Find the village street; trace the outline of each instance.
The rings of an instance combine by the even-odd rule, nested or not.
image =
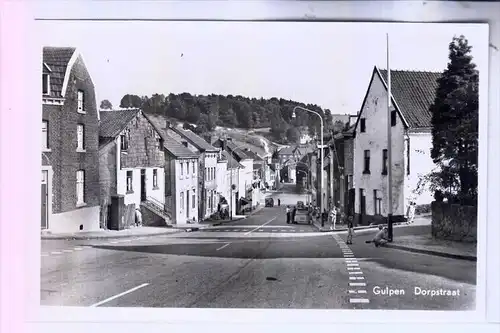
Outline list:
[[[304,198],[293,193],[293,186],[284,186],[283,192],[273,195],[281,198],[282,207],[265,208],[245,219],[195,232],[132,239],[71,241],[52,240],[42,241],[42,253],[59,250],[59,255],[41,256],[41,305],[124,307],[271,308],[336,309],[363,309],[464,310],[474,308],[476,269],[474,262],[412,253],[389,248],[377,248],[364,242],[374,234],[373,230],[358,231],[352,245],[345,245],[345,233],[318,232],[312,225],[286,225],[284,207]],[[414,296],[415,288],[457,290],[460,296]],[[394,237],[429,232],[430,226],[397,226],[394,230]],[[404,290],[397,295],[376,295],[377,287]]]

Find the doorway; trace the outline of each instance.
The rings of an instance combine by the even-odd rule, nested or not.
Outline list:
[[[189,219],[190,203],[190,192],[188,189],[186,192],[186,218]]]
[[[146,185],[146,171],[145,169],[141,169],[141,201],[145,201],[147,200]]]
[[[48,171],[46,170],[42,170],[41,194],[41,229],[48,229]]]

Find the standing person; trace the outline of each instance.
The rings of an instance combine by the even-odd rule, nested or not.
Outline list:
[[[287,225],[288,224],[290,223],[291,212],[289,206],[286,207]]]
[[[135,213],[136,226],[142,226],[142,213],[141,213],[139,208],[136,208]]]
[[[295,205],[292,211],[292,218],[291,220],[292,224],[297,222],[295,222],[295,217],[297,208]]]
[[[335,206],[333,206],[331,211],[330,214],[330,218],[331,224],[330,229],[333,230],[335,229],[336,224],[337,210]]]
[[[279,198],[278,199],[278,206],[280,206],[281,202]]]
[[[352,244],[352,240],[354,232],[353,225],[353,219],[351,215],[347,216],[347,222],[348,232],[346,244]]]

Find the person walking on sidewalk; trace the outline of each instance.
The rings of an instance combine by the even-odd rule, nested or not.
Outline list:
[[[142,214],[139,208],[136,208],[135,213],[135,222],[136,222],[135,224],[137,227],[142,226]]]
[[[288,205],[286,208],[286,214],[287,224],[291,223],[290,222],[291,213],[290,208]]]
[[[278,199],[278,206],[280,206],[281,202],[279,198]]]
[[[352,244],[352,240],[354,233],[353,219],[351,215],[347,216],[347,224],[348,232],[347,237],[346,244]]]
[[[297,208],[298,207],[294,206],[292,212],[291,222],[292,224],[296,223],[295,220],[296,212]]]

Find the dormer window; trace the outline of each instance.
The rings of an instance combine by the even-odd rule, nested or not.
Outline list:
[[[50,75],[48,74],[43,74],[42,77],[42,91],[43,95],[50,95]]]
[[[84,92],[80,90],[77,93],[77,108],[78,112],[84,113],[85,112],[84,105]]]

